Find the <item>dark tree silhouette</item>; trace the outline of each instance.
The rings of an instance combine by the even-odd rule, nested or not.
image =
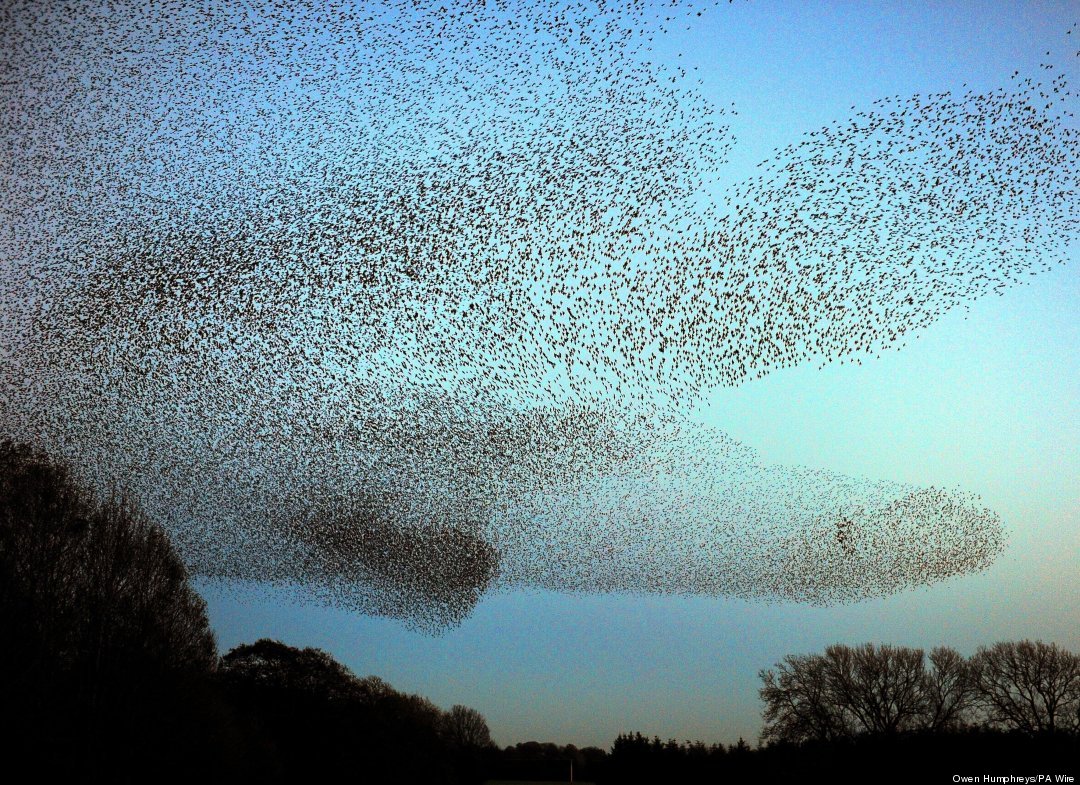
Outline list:
[[[46,765],[77,768],[84,773],[106,772],[120,761],[174,754],[191,759],[191,749],[180,753],[179,746],[195,727],[182,719],[190,714],[200,681],[216,664],[216,648],[202,599],[190,588],[187,572],[162,529],[120,498],[101,504],[78,486],[68,468],[25,445],[0,442],[0,626],[7,640],[0,650],[0,692],[5,738],[19,742],[12,747],[29,756],[49,747]]]
[[[1029,733],[1050,733],[1080,730],[1080,657],[1053,644],[1025,640],[1017,642],[1001,642],[989,647],[981,647],[970,661],[975,691],[975,698],[990,724]]]
[[[862,781],[871,770],[875,780],[904,782],[925,781],[978,766],[1016,772],[1035,761],[1044,769],[1075,774],[1080,751],[1080,657],[1052,645],[1022,641],[983,647],[968,661],[952,648],[937,647],[925,659],[922,650],[888,646],[829,646],[823,654],[788,656],[774,669],[761,670],[765,725],[755,771],[767,779],[826,778],[836,781]]]
[[[689,742],[681,743],[674,739],[663,741],[657,736],[650,738],[636,732],[621,734],[616,738],[606,759],[594,759],[589,769],[600,783],[625,783],[629,784],[663,782],[725,782],[732,778],[743,782],[745,757],[751,752],[742,739],[728,750],[721,743],[707,746],[702,742]]]
[[[790,655],[774,668],[759,673],[764,683],[759,693],[765,704],[762,742],[832,741],[862,734],[894,735],[903,731],[952,729],[962,724],[972,706],[973,690],[970,667],[956,651],[944,647],[934,648],[929,657],[931,668],[927,669],[923,650],[868,643],[857,647],[835,645],[827,647],[823,655]]]
[[[975,698],[971,667],[968,661],[954,649],[946,647],[935,647],[927,657],[932,667],[924,676],[922,687],[923,701],[922,727],[931,732],[938,732],[956,730],[966,725],[971,713]]]
[[[831,686],[828,661],[820,655],[789,655],[773,669],[764,669],[759,674],[764,684],[759,693],[765,704],[762,737],[763,744],[774,741],[800,742],[814,740],[826,741],[851,736],[853,729],[850,717],[836,701]]]
[[[258,759],[249,759],[245,767],[264,782],[326,781],[347,777],[390,783],[448,783],[456,781],[455,761],[443,735],[445,714],[426,698],[397,692],[378,677],[359,678],[325,652],[312,648],[299,649],[276,641],[265,639],[235,648],[222,658],[217,677],[225,694],[240,714],[248,737],[248,747],[259,750]]]
[[[886,734],[893,734],[916,727],[923,712],[924,654],[922,650],[867,643],[857,647],[838,645],[827,647],[825,655],[828,690],[834,702],[855,719],[856,727],[863,732]]]
[[[471,782],[482,782],[485,778],[485,772],[490,769],[497,750],[491,739],[490,733],[486,720],[481,713],[474,709],[463,705],[455,705],[442,716],[442,732],[444,741],[453,755],[454,767],[460,779]]]
[[[443,724],[444,733],[451,746],[461,749],[481,749],[491,747],[492,742],[487,722],[481,713],[474,709],[463,705],[454,705],[446,715]]]
[[[327,653],[317,648],[298,649],[271,639],[262,639],[253,644],[239,645],[221,658],[221,674],[223,679],[236,687],[303,696],[326,701],[364,700],[373,692],[392,691],[384,682],[372,682],[369,687]]]

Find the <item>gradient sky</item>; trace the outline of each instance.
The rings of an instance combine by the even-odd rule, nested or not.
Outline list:
[[[923,647],[949,644],[968,656],[980,645],[1018,638],[1042,639],[1080,650],[1080,274],[1075,250],[1068,263],[1021,286],[953,311],[904,347],[858,366],[808,364],[710,394],[693,415],[758,450],[761,462],[825,469],[848,475],[970,491],[1002,516],[1009,545],[990,570],[884,599],[828,608],[727,599],[511,592],[486,596],[462,626],[435,637],[411,631],[398,621],[355,615],[270,589],[200,584],[222,650],[263,637],[323,648],[360,675],[377,674],[401,690],[423,694],[445,708],[460,702],[483,712],[500,746],[531,739],[608,747],[619,732],[636,730],[665,738],[755,742],[760,729],[759,672],[791,653],[817,652],[829,644],[874,642]],[[1003,88],[1014,70],[1036,77],[1049,49],[1075,85],[1080,85],[1076,43],[1065,35],[1078,8],[1072,3],[786,3],[762,1],[709,10],[694,27],[658,40],[657,58],[699,69],[706,95],[721,106],[736,105],[732,129],[738,140],[718,187],[744,179],[776,148],[833,121],[846,119],[884,96]]]

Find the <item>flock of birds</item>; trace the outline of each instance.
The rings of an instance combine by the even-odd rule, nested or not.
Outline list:
[[[829,603],[881,596],[987,567],[1004,546],[1001,520],[969,494],[763,464],[750,448],[685,416],[704,393],[802,363],[852,362],[897,347],[946,312],[1061,263],[1076,229],[1077,133],[1068,120],[1071,92],[1049,63],[1040,82],[1014,75],[1007,89],[894,97],[803,137],[717,199],[704,198],[731,150],[733,110],[710,104],[687,69],[652,62],[653,40],[723,8],[667,1],[382,0],[374,3],[164,2],[150,5],[108,0],[88,6],[10,2],[0,8],[1,142],[0,429],[67,458],[100,490],[121,488],[167,526],[187,560],[201,576],[303,587],[330,602],[437,630],[462,621],[486,591],[508,587],[726,595]]]

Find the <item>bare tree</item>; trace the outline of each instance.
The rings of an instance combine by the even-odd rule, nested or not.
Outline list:
[[[975,695],[970,666],[967,660],[955,650],[947,647],[937,647],[931,651],[929,658],[932,668],[925,674],[921,688],[924,698],[922,727],[935,732],[953,729],[963,724],[973,705]]]
[[[472,708],[461,705],[454,705],[444,716],[443,727],[445,736],[451,745],[459,749],[476,749],[489,747],[493,745],[486,720],[480,712]]]
[[[1078,729],[1080,719],[1080,657],[1053,644],[1025,640],[1017,642],[1000,642],[989,648],[981,647],[971,660],[976,699],[990,723],[1033,733]]]
[[[819,655],[789,655],[774,669],[764,669],[759,674],[764,684],[758,693],[765,704],[762,742],[779,741],[800,742],[814,740],[826,741],[850,736],[853,731],[850,719],[831,694],[827,660]]]
[[[834,645],[827,648],[825,654],[828,691],[833,701],[856,719],[860,730],[871,733],[890,734],[913,728],[922,712],[923,699],[921,688],[924,677],[923,650],[885,645],[876,648],[871,642],[858,647]]]
[[[923,650],[868,643],[857,647],[837,644],[826,648],[824,655],[790,655],[774,669],[763,670],[760,674],[764,684],[759,693],[765,703],[763,741],[786,741],[829,740],[864,733],[889,735],[925,727],[940,729],[956,725],[971,704],[972,689],[965,660],[952,649],[937,648],[930,655],[932,670],[926,670]]]

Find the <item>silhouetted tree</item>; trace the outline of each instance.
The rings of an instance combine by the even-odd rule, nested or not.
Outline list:
[[[835,645],[827,647],[825,653],[827,689],[832,701],[844,712],[855,718],[857,728],[864,732],[890,735],[915,727],[923,711],[924,655],[923,650],[883,645],[876,648],[871,642],[857,647]]]
[[[761,671],[763,686],[759,693],[765,704],[762,742],[832,741],[864,733],[890,736],[905,731],[922,729],[939,730],[960,726],[973,702],[973,685],[969,665],[955,650],[939,647],[931,652],[928,671],[922,649],[868,644],[856,647],[837,645],[827,647],[823,655],[790,655],[774,668]]]
[[[216,648],[202,599],[190,588],[187,572],[163,531],[122,499],[100,504],[74,481],[69,468],[24,445],[0,442],[0,625],[6,640],[0,651],[0,692],[6,739],[19,741],[12,747],[28,755],[44,746],[54,751],[44,759],[50,765],[68,765],[94,777],[140,756],[177,755],[191,728],[185,725],[199,682],[216,664]],[[187,749],[181,756],[189,759],[196,751]],[[109,774],[123,780],[123,771]]]
[[[920,725],[928,731],[935,732],[954,730],[964,726],[974,704],[975,694],[971,667],[968,661],[955,650],[947,647],[935,647],[928,656],[931,668],[924,676],[922,686],[923,704]]]
[[[482,782],[485,778],[485,771],[491,767],[495,750],[487,723],[482,714],[476,710],[462,705],[455,705],[442,716],[442,735],[453,756],[454,767],[460,779],[470,782]]]
[[[853,725],[849,716],[838,702],[832,688],[829,661],[820,655],[789,655],[773,669],[763,669],[759,674],[764,684],[758,693],[765,704],[764,715],[764,728],[761,735],[763,743],[778,741],[799,742],[814,740],[828,741],[849,736],[853,733]]]
[[[271,639],[261,639],[255,643],[237,646],[221,658],[221,676],[233,687],[279,693],[289,693],[325,701],[341,701],[367,698],[371,692],[391,692],[391,688],[383,682],[368,682],[380,686],[374,689],[366,684],[325,652],[316,648],[298,649]]]
[[[453,747],[461,749],[481,749],[490,747],[492,743],[489,729],[486,721],[482,714],[476,710],[462,705],[454,705],[446,714],[443,721],[443,729],[446,738]]]
[[[218,678],[224,691],[242,715],[251,744],[263,750],[260,760],[249,762],[262,781],[326,781],[347,776],[388,783],[450,783],[457,780],[450,749],[442,736],[445,714],[425,697],[400,693],[378,678],[359,678],[325,652],[312,648],[299,649],[265,638],[253,644],[239,646],[222,657]]]
[[[1080,730],[1080,657],[1053,644],[1025,640],[1017,642],[1000,642],[988,648],[982,646],[970,660],[976,700],[991,724],[1030,733]]]
[[[789,656],[773,670],[762,670],[765,727],[761,739],[769,744],[744,761],[742,772],[777,781],[794,777],[859,782],[874,770],[873,778],[900,782],[919,781],[975,766],[1014,768],[1021,762],[1038,761],[1040,765],[1072,772],[1080,756],[1080,735],[1061,731],[1080,727],[1080,658],[1053,645],[1021,641],[981,649],[969,661],[945,646],[933,649],[927,661],[920,650],[886,646],[829,646],[822,655]]]

